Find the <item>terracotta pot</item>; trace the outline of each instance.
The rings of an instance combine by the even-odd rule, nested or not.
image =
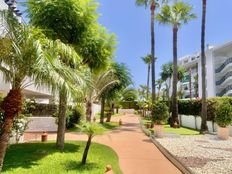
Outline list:
[[[162,125],[156,125],[155,123],[154,127],[154,131],[155,135],[157,138],[161,138],[164,137],[164,126]]]
[[[229,128],[227,127],[218,127],[218,130],[217,134],[219,138],[223,140],[227,140],[229,137]]]

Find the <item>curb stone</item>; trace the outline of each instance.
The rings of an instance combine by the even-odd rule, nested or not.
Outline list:
[[[156,140],[155,140],[154,136],[150,133],[148,133],[148,132],[143,125],[141,119],[140,120],[140,125],[143,132],[149,137],[152,142],[160,151],[170,162],[174,165],[184,174],[195,174],[192,171],[181,162],[178,160],[167,150]]]

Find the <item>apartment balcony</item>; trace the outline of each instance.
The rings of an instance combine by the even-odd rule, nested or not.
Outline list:
[[[232,81],[232,71],[230,71],[226,73],[220,80],[216,81],[216,85],[218,86],[222,85],[223,87],[224,84],[228,84],[229,81],[231,85],[232,83],[231,79]]]
[[[228,85],[228,86],[221,91],[222,92],[217,93],[217,96],[232,96],[232,85]]]
[[[223,73],[226,68],[227,70],[227,67],[232,67],[232,57],[230,58],[229,58],[225,61],[224,62],[224,63],[219,66],[215,71],[215,73]]]

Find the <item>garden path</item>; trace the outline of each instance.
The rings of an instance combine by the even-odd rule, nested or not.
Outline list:
[[[132,114],[129,114],[113,118],[113,121],[119,121],[121,118],[123,125],[105,135],[101,136],[96,136],[93,141],[107,145],[111,147],[115,150],[119,157],[119,161],[121,169],[124,174],[180,174],[181,172],[163,155],[151,141],[147,136],[145,136],[140,127],[139,117]],[[86,140],[86,136],[75,133],[66,133],[66,140]],[[49,138],[55,138],[54,136]]]

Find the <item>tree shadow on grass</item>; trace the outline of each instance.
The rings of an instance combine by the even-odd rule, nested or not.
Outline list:
[[[66,169],[69,171],[71,170],[75,170],[81,173],[86,172],[92,173],[90,172],[92,171],[96,171],[98,168],[100,171],[99,165],[95,163],[90,163],[92,162],[87,163],[84,165],[83,165],[79,162],[77,161],[71,160],[69,161],[64,164]]]
[[[22,168],[31,168],[36,165],[38,165],[37,162],[41,159],[46,157],[47,156],[58,152],[63,153],[67,153],[74,152],[72,153],[79,151],[81,145],[77,144],[65,143],[65,150],[61,152],[60,150],[56,149],[55,144],[54,142],[49,142],[47,143],[32,143],[16,144],[9,146],[9,147],[6,154],[4,162],[3,171],[11,170],[15,168],[21,167]]]

